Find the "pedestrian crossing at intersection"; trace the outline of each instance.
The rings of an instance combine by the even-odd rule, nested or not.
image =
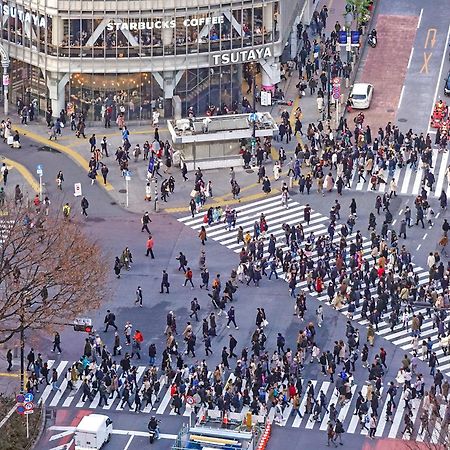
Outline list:
[[[368,191],[380,193],[389,192],[390,181],[394,178],[397,186],[397,194],[410,195],[416,196],[420,194],[423,186],[424,170],[419,161],[417,169],[411,168],[409,163],[400,168],[396,168],[394,172],[390,174],[388,169],[378,171],[385,182],[378,185],[374,191],[370,182],[370,175],[364,174],[365,179],[358,180],[358,174],[356,169],[353,173],[353,176],[350,183],[352,189],[358,191]],[[450,194],[450,186],[447,176],[447,170],[450,164],[449,156],[450,152],[440,152],[433,150],[432,166],[429,170],[435,176],[435,182],[433,186],[433,192],[428,194],[431,197],[438,198],[443,190],[449,198]],[[425,189],[429,192],[429,188],[425,185]]]
[[[311,220],[309,225],[305,222],[303,213],[305,205],[290,199],[288,210],[283,206],[279,197],[271,197],[237,207],[237,215],[236,228],[229,230],[224,222],[217,222],[208,227],[207,232],[209,238],[216,241],[237,253],[241,251],[243,243],[237,244],[237,227],[242,226],[244,233],[249,230],[252,235],[254,222],[258,221],[262,212],[265,217],[269,228],[267,234],[273,234],[277,239],[277,247],[281,246],[285,252],[288,248],[284,241],[284,232],[282,225],[286,223],[293,225],[302,224],[306,239],[312,231],[316,237],[328,234],[327,226],[329,219],[325,216],[313,210],[311,212]],[[430,337],[439,360],[439,369],[444,373],[450,376],[450,354],[444,355],[443,350],[439,347],[438,328],[434,327],[432,318],[428,316],[426,308],[419,308],[415,313],[421,312],[425,317],[421,329],[421,339],[426,339]],[[412,353],[413,349],[412,336],[400,325],[396,325],[392,331],[387,321],[380,321],[376,333],[404,350]],[[203,224],[204,213],[199,213],[192,218],[192,216],[177,219],[197,231]],[[429,282],[429,271],[413,264],[413,269],[419,280],[418,284],[423,285]],[[363,257],[372,261],[371,250],[371,242],[363,237]],[[362,325],[367,326],[369,322],[361,316],[361,305],[353,315],[353,319]],[[308,293],[321,301],[328,303],[329,299],[326,291],[319,294],[313,290]],[[307,281],[300,281],[296,286],[307,291]],[[340,240],[338,224],[333,241],[337,244]],[[375,288],[371,288],[372,297],[376,300],[378,296]],[[317,251],[313,251],[311,257],[315,262],[318,258]],[[339,309],[343,314],[347,314],[347,305]],[[279,276],[284,277],[280,267],[277,271]],[[354,236],[354,232],[348,239],[349,243]],[[388,307],[388,314],[384,317],[389,317],[390,307]],[[444,322],[450,321],[449,316]],[[308,197],[304,197],[305,203]]]
[[[307,396],[305,388],[300,398],[300,412],[302,417],[293,411],[292,403],[287,403],[282,412],[282,417],[276,417],[275,408],[270,406],[266,412],[270,420],[275,422],[276,426],[325,431],[329,418],[329,409],[332,404],[336,407],[338,419],[342,422],[346,433],[367,435],[367,430],[363,428],[359,418],[356,414],[356,399],[360,390],[365,397],[367,390],[367,384],[360,385],[352,384],[349,398],[342,405],[334,384],[327,380],[311,380],[314,390],[314,398],[319,399],[321,390],[326,398],[325,407],[316,421],[311,414],[306,414]],[[37,399],[48,407],[90,409],[97,412],[106,411],[122,411],[129,412],[128,407],[122,408],[120,399],[115,392],[113,399],[108,399],[108,405],[99,405],[100,394],[96,393],[92,399],[82,400],[82,380],[75,382],[73,391],[67,388],[67,379],[65,375],[71,366],[70,361],[62,361],[48,360],[49,369],[56,368],[59,375],[57,385],[60,390],[54,390],[51,384],[45,387],[43,391],[36,394]],[[386,421],[387,390],[381,388],[378,412],[379,419],[376,433],[376,437],[402,437],[405,403],[402,399],[402,394],[399,389],[396,399],[397,406],[392,417],[392,423]],[[171,407],[171,391],[165,376],[161,376],[160,381],[159,402],[147,406],[143,400],[141,413],[159,415],[177,415]],[[422,411],[422,400],[415,398],[412,403],[413,409],[413,421],[416,425],[412,438],[416,438],[419,427],[418,421]],[[431,441],[436,442],[440,439],[440,423],[435,423],[432,428]],[[147,367],[140,364],[137,368],[137,384],[140,386]],[[188,417],[193,411],[184,401],[181,410],[181,416]],[[234,382],[235,375],[231,373],[225,377],[225,386]],[[430,436],[423,436],[421,440],[430,441]],[[130,401],[134,410],[133,394]],[[249,407],[243,406],[243,413],[247,411]],[[442,418],[446,410],[442,407]],[[244,379],[242,389],[247,385]],[[248,395],[253,396],[250,389]],[[301,381],[306,385],[306,380]],[[407,435],[407,439],[412,437]]]

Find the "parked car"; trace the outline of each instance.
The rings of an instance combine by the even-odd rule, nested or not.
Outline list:
[[[355,83],[353,86],[349,97],[351,101],[351,106],[355,109],[365,109],[369,108],[373,96],[374,88],[372,84],[366,83]]]

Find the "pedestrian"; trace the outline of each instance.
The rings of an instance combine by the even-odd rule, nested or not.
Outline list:
[[[62,351],[60,346],[61,342],[60,334],[57,332],[55,332],[54,337],[53,343],[53,347],[52,352],[54,352],[57,350],[58,350],[58,354],[61,354]]]
[[[8,364],[7,370],[9,373],[12,369],[13,363],[13,355],[11,349],[8,349],[6,356],[6,357]]]
[[[126,344],[128,347],[131,343],[131,336],[132,324],[128,321],[127,321],[124,327],[124,333],[126,340]]]
[[[377,420],[376,415],[372,413],[369,420],[369,437],[370,439],[374,439],[377,426]]]
[[[234,357],[237,358],[237,356],[234,352],[235,347],[236,349],[237,341],[231,333],[229,336],[229,356],[230,358]]]
[[[104,332],[107,332],[109,327],[109,326],[114,327],[116,331],[118,330],[117,325],[116,327],[115,320],[116,318],[114,313],[113,313],[108,309],[105,317],[104,322],[106,325]]]
[[[335,433],[335,437],[334,439],[335,443],[338,439],[340,445],[344,445],[342,441],[342,435],[344,432],[344,428],[342,422],[338,419],[336,419],[334,431]]]
[[[150,253],[150,255],[152,259],[155,259],[153,250],[154,244],[154,240],[152,235],[150,233],[149,235],[146,244],[146,257],[148,257]]]
[[[329,447],[331,442],[334,446],[335,447],[337,447],[337,445],[335,441],[335,434],[333,425],[331,421],[328,421],[327,428],[327,444],[325,444]]]
[[[34,368],[35,359],[35,355],[33,347],[32,349],[31,347],[30,351],[27,356],[27,360],[28,362],[26,370],[30,370],[30,367],[33,366]]]
[[[143,295],[142,290],[140,286],[138,286],[136,290],[136,296],[134,304],[139,304],[140,307],[144,306],[143,305]]]
[[[87,212],[88,206],[89,208],[89,203],[87,199],[83,196],[81,201],[82,215],[84,215],[86,217],[88,216]]]
[[[191,285],[191,289],[194,289],[194,285],[192,280],[193,276],[193,273],[190,267],[187,267],[185,273],[185,280],[183,285],[182,286],[186,287],[186,286],[189,282]]]
[[[185,255],[181,252],[179,252],[179,256],[176,258],[179,262],[179,266],[178,271],[183,270],[184,273],[186,273],[187,260]]]
[[[148,227],[149,223],[153,221],[150,218],[148,211],[146,211],[143,216],[141,220],[142,227],[141,228],[141,232],[147,231],[148,234],[152,234],[151,233]]]
[[[169,294],[169,288],[170,286],[168,272],[167,274],[166,270],[163,270],[162,273],[162,279],[160,289],[160,293],[163,293],[165,287],[166,290],[166,293]]]
[[[62,391],[61,390],[57,383],[59,374],[55,368],[53,368],[52,371],[52,376],[51,378],[52,390]]]
[[[196,297],[191,301],[191,305],[190,308],[191,312],[189,316],[191,319],[194,315],[197,322],[199,321],[198,314],[199,309],[200,311],[200,306]]]
[[[207,235],[205,227],[202,224],[198,237],[199,235],[200,242],[201,240],[202,245],[205,245],[205,243],[207,240]]]
[[[227,324],[227,328],[230,328],[230,323],[233,323],[234,326],[237,331],[239,328],[236,323],[235,316],[235,310],[233,306],[231,306],[227,314],[228,320]]]
[[[316,314],[318,326],[319,328],[323,326],[322,325],[324,319],[323,310],[323,306],[321,305],[319,305],[316,311]]]
[[[98,389],[99,395],[100,397],[98,406],[101,407],[102,407],[102,403],[103,401],[105,406],[109,406],[107,396],[107,388],[104,382],[105,381],[100,381],[99,387]]]

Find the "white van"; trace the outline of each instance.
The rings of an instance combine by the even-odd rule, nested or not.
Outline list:
[[[113,428],[112,425],[112,421],[108,416],[100,414],[91,414],[84,417],[76,428],[75,437],[75,450],[92,450],[90,449],[100,450],[104,444],[108,442],[112,433]]]

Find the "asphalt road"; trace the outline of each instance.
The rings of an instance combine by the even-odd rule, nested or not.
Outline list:
[[[387,14],[413,15],[419,17],[415,39],[410,51],[410,56],[402,94],[397,113],[397,119],[400,127],[407,129],[411,128],[415,131],[426,133],[429,129],[430,116],[434,103],[440,98],[444,98],[443,90],[444,80],[449,71],[448,44],[450,29],[448,17],[444,12],[448,10],[448,0],[439,0],[432,2],[423,2],[418,0],[410,1],[382,2],[380,12]]]

